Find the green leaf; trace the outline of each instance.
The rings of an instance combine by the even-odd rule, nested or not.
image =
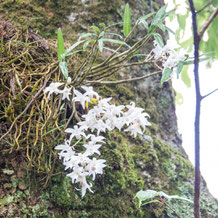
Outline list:
[[[64,41],[61,29],[59,27],[57,37],[57,53],[59,62],[63,61],[62,60],[62,59],[61,55],[65,52],[64,47]]]
[[[183,65],[189,65],[194,64],[194,60],[190,60],[186,61],[183,61]],[[199,61],[200,62],[201,62],[211,59],[211,57],[205,57],[201,58],[200,56]],[[191,59],[190,57],[189,59]]]
[[[106,27],[105,23],[100,23],[99,25],[103,27],[104,29]]]
[[[141,206],[148,204],[156,202],[159,203],[161,202],[158,200],[152,200],[147,202],[146,202],[140,205],[143,205]]]
[[[156,13],[157,12],[154,12],[150,13],[139,18],[139,22],[141,22],[141,20],[146,20],[147,19]]]
[[[102,39],[105,33],[103,30],[99,35],[98,40]]]
[[[65,58],[65,57],[75,54],[79,52],[82,52],[84,50],[76,50],[76,51],[68,53],[66,55],[62,54],[64,55],[60,55]]]
[[[83,46],[83,51],[85,51],[89,44],[90,43],[94,43],[96,41],[92,40],[89,40],[85,42]]]
[[[91,28],[98,32],[100,32],[100,29],[96,26],[92,25]]]
[[[125,36],[126,36],[130,33],[131,29],[131,18],[129,4],[126,4],[125,8],[124,17],[123,31]]]
[[[141,20],[140,23],[143,24],[146,29],[150,28],[148,26],[148,24],[145,20]]]
[[[175,32],[168,27],[165,27],[167,31],[168,31],[174,35],[175,35]]]
[[[65,103],[63,103],[60,108],[60,112],[61,111],[64,109]]]
[[[68,80],[68,71],[67,64],[64,60],[64,62],[59,62],[59,66],[62,73],[66,80],[67,78]]]
[[[118,44],[126,45],[127,47],[131,48],[131,46],[130,46],[126,43],[122,41],[113,39],[103,39],[104,42],[110,42]]]
[[[181,79],[188,88],[192,87],[191,86],[191,82],[190,78],[188,74],[188,66],[186,66],[188,65],[184,66],[182,71],[181,74]]]
[[[98,39],[98,44],[99,50],[102,54],[103,50],[103,40],[104,32],[105,31],[101,32]]]
[[[107,47],[103,47],[103,49],[105,49],[111,51],[115,53],[119,53],[115,50]]]
[[[177,80],[179,77],[179,75],[183,68],[184,62],[185,61],[179,61],[177,65],[177,72],[176,70],[177,74]]]
[[[83,41],[78,41],[71,46],[66,50],[62,56],[64,58],[66,56],[68,56],[71,51],[79,45],[85,41],[86,40],[81,40]]]
[[[161,82],[160,85],[162,86],[164,82],[168,80],[170,77],[173,71],[172,69],[168,68],[166,68],[162,74]]]
[[[96,34],[92,33],[85,33],[81,35],[78,39],[79,42],[82,38],[86,38],[92,36],[98,36]]]
[[[155,14],[155,12],[151,12],[153,13],[150,13],[146,15],[139,18],[138,22],[139,24],[143,24],[147,30],[148,28],[148,22],[147,24],[146,19],[150,17]]]
[[[164,46],[163,40],[160,34],[156,33],[151,34],[154,36],[156,42],[157,42],[159,46],[163,48]]]
[[[65,124],[58,127],[56,127],[48,131],[41,136],[44,136],[58,129],[59,128],[61,128],[65,126],[65,125]]]
[[[164,26],[162,22],[161,22],[156,25],[164,32],[166,31],[166,27]]]
[[[185,200],[191,203],[193,203],[193,202],[186,198],[180,197],[177,195],[172,195],[172,196],[165,194],[167,193],[161,192],[163,191],[158,192],[154,190],[148,190],[144,191],[142,190],[138,192],[137,192],[136,196],[139,200],[140,206],[141,204],[141,202],[144,201],[149,200],[155,197],[159,196],[161,197],[165,197],[167,199],[176,199]],[[150,203],[156,202],[160,202],[157,200],[150,200],[152,201],[145,202],[143,205]]]
[[[109,29],[110,28],[118,25],[122,25],[123,27],[123,22],[117,22],[119,23],[115,23],[110,25],[105,28],[105,29]]]
[[[189,60],[191,61],[184,61],[183,65],[189,65],[194,64],[194,60]]]
[[[117,36],[121,39],[123,39],[123,38],[120,34],[112,33],[106,33],[104,34]]]
[[[156,29],[156,25],[150,25],[149,29],[148,30],[148,35],[152,35],[150,34],[154,33],[155,29]]]
[[[163,19],[167,13],[165,12],[167,5],[166,5],[162,7],[161,7],[156,14],[152,21],[151,25],[157,25],[160,21],[161,23]]]
[[[187,201],[191,203],[192,203],[194,202],[186,198],[178,196],[179,195],[168,195],[165,193],[161,191],[157,193],[160,195],[158,196],[163,196],[168,199],[178,199]]]
[[[137,192],[136,196],[139,200],[140,202],[143,201],[156,197],[158,194],[156,191],[152,190],[148,190],[144,191],[142,190],[138,192]]]

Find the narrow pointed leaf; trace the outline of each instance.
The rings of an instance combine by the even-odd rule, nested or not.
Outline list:
[[[86,40],[81,40],[83,41],[79,41],[75,43],[66,50],[62,56],[64,57],[68,55],[72,50],[85,41]]]
[[[148,24],[145,20],[141,20],[140,23],[143,24],[146,29],[150,28],[148,26]]]
[[[75,54],[79,52],[82,52],[84,50],[76,50],[76,51],[65,54],[67,55],[62,54],[64,55],[60,55],[64,58],[68,56],[74,55]]]
[[[105,31],[101,32],[98,39],[98,44],[99,50],[102,54],[103,50],[103,40],[104,32]]]
[[[112,33],[104,33],[107,35],[112,35],[117,36],[121,39],[123,39],[123,38],[120,34]]]
[[[98,36],[96,34],[92,33],[85,33],[81,35],[78,40],[79,41],[83,38],[87,38],[91,36]]]
[[[152,35],[150,34],[154,33],[155,29],[156,29],[156,25],[150,25],[149,29],[148,30],[148,35]]]
[[[169,68],[166,68],[163,73],[162,76],[160,85],[162,86],[164,82],[168,80],[169,79],[171,75],[173,70]]]
[[[104,29],[106,27],[105,23],[100,23],[99,25],[103,27]]]
[[[41,136],[44,136],[56,130],[65,126],[66,125],[62,125],[58,127],[56,127],[48,131]],[[57,146],[56,145],[56,147],[57,147]]]
[[[166,27],[164,26],[162,22],[161,22],[156,25],[164,32],[166,31]]]
[[[64,109],[65,103],[63,103],[60,108],[60,112],[61,111]]]
[[[160,22],[162,21],[165,16],[166,12],[165,12],[167,5],[166,5],[162,7],[161,7],[156,14],[153,20],[152,21],[151,25],[156,25]]]
[[[130,33],[131,29],[131,16],[130,11],[129,4],[126,4],[125,8],[124,17],[123,31],[125,36],[126,36]]]
[[[190,78],[188,74],[188,66],[186,66],[188,65],[184,66],[182,71],[181,74],[181,79],[188,88],[192,87],[191,86],[191,82]]]
[[[151,13],[150,13],[139,18],[139,22],[142,20],[146,20],[147,19],[156,13],[157,12],[153,12]]]
[[[62,60],[62,59],[61,55],[65,52],[64,47],[64,41],[62,32],[60,28],[58,29],[57,40],[57,53],[59,62],[63,61]]]
[[[183,68],[184,62],[185,61],[179,61],[177,67],[177,78],[179,78],[179,75]]]
[[[91,26],[91,28],[98,32],[100,32],[100,29],[96,26],[92,25],[94,26]]]
[[[144,191],[142,190],[138,192],[137,192],[136,196],[140,201],[144,201],[155,197],[159,194],[154,190],[148,190]]]
[[[68,79],[68,72],[67,63],[65,62],[60,62],[59,65],[61,71],[65,78],[66,79]]]
[[[191,203],[193,203],[192,201],[186,198],[178,196],[179,195],[168,195],[165,193],[161,191],[158,192],[154,190],[148,190],[144,191],[142,190],[138,192],[137,192],[136,196],[139,200],[139,204],[142,205],[143,205],[155,202],[159,202],[160,201],[156,199],[152,200],[151,199],[156,197],[158,196],[163,197],[167,199],[176,199],[185,200]],[[147,200],[151,200],[149,201],[148,201],[142,204],[142,201],[146,201]]]
[[[130,46],[126,43],[122,41],[113,39],[103,39],[104,42],[112,42],[113,43],[126,45],[127,47],[131,48],[131,46]]]
[[[165,29],[174,35],[175,35],[175,32],[171,29],[169,27],[165,27]]]
[[[115,53],[119,53],[113,49],[107,47],[103,47],[103,49],[105,49],[111,51]]]
[[[163,40],[160,34],[156,33],[151,34],[153,35],[156,42],[157,42],[159,46],[163,48],[164,46]]]
[[[159,203],[161,201],[157,200],[153,200],[146,202],[140,205],[143,205],[141,206],[148,204],[156,202]]]
[[[85,42],[83,46],[83,51],[85,51],[89,44],[90,43],[94,43],[96,41],[92,40],[89,40]]]
[[[147,30],[148,28],[149,30],[148,24],[146,20],[147,19],[156,13],[154,12],[148,14],[144,16],[143,15],[140,19],[139,17],[138,23],[139,21],[139,24],[143,24]]]
[[[184,60],[183,65],[189,65],[194,64],[194,60],[190,60],[189,61],[185,61]],[[199,62],[201,62],[211,59],[211,57],[202,57],[204,58],[199,58]]]
[[[191,203],[192,203],[194,202],[186,198],[178,196],[179,195],[168,195],[165,193],[161,191],[159,193],[158,191],[159,196],[163,196],[168,199],[176,199],[185,200]]]

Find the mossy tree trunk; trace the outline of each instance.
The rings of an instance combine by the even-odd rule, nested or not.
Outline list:
[[[151,127],[147,128],[144,136],[134,139],[125,134],[114,131],[107,133],[107,144],[101,149],[102,157],[108,161],[103,176],[98,176],[93,186],[94,194],[89,193],[82,199],[79,193],[71,183],[70,179],[65,176],[61,162],[55,161],[54,170],[50,176],[34,172],[31,164],[26,156],[25,149],[17,151],[12,147],[14,130],[9,134],[8,139],[12,144],[0,143],[1,148],[1,160],[0,209],[0,215],[4,217],[174,217],[174,214],[162,205],[149,205],[139,208],[135,193],[141,189],[148,189],[161,190],[169,194],[177,194],[184,197],[193,198],[193,168],[186,155],[181,145],[182,141],[177,129],[175,110],[174,93],[171,82],[166,83],[160,88],[160,76],[158,75],[146,80],[122,85],[94,86],[101,96],[112,97],[116,103],[123,104],[135,101],[138,106],[143,107],[150,116]],[[57,28],[61,26],[66,43],[70,45],[83,32],[87,32],[91,25],[104,22],[108,25],[122,21],[123,12],[126,1],[120,0],[103,1],[57,0],[38,1],[26,0],[6,0],[0,3],[0,18],[6,20],[24,32],[31,30],[48,40],[46,45],[51,46],[50,50],[45,49],[37,53],[50,54],[46,60],[57,59],[53,44],[56,37]],[[159,9],[162,1],[128,0],[134,20],[138,17]],[[217,203],[209,194],[204,184],[202,200],[202,214],[206,217],[216,217],[217,209]],[[151,66],[142,66],[135,68],[130,68],[121,74],[117,73],[116,78],[121,78],[131,74],[132,77],[145,75],[153,70]],[[171,206],[183,217],[193,217],[192,211],[194,206],[189,203],[183,203],[174,201]],[[10,127],[10,121],[1,118],[1,135]],[[49,141],[52,150],[59,141]],[[4,31],[2,23],[0,27],[0,35]],[[1,86],[1,94],[7,92]],[[35,137],[28,139],[33,143]],[[25,147],[21,140],[20,147]],[[140,33],[137,37],[141,37]]]

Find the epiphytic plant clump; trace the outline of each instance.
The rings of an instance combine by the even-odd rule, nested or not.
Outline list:
[[[62,84],[60,82],[52,83],[43,91],[48,94],[48,99],[54,92],[55,94],[61,94],[62,100],[66,99],[73,103],[74,112],[77,119],[77,124],[73,126],[73,128],[67,128],[65,131],[70,136],[65,140],[64,144],[59,145],[55,147],[56,150],[60,150],[59,157],[63,158],[63,165],[65,166],[65,170],[69,169],[73,171],[66,175],[72,179],[72,183],[80,183],[83,197],[84,196],[88,188],[92,193],[91,184],[88,184],[86,177],[91,176],[94,181],[97,174],[103,174],[103,169],[106,165],[105,165],[106,160],[103,159],[96,159],[96,155],[101,155],[100,149],[103,143],[105,143],[105,137],[101,136],[101,133],[112,130],[116,128],[121,131],[123,129],[135,137],[137,134],[143,134],[145,127],[151,124],[147,121],[148,114],[144,112],[142,108],[135,107],[135,104],[133,102],[130,105],[124,106],[124,105],[117,106],[110,103],[111,98],[102,98],[99,94],[93,90],[93,87],[81,86],[82,89],[86,92],[82,94],[82,93],[72,87],[72,88],[68,88],[68,84],[62,90],[59,88]],[[89,111],[79,117],[75,109],[75,103],[80,103],[83,109]],[[80,151],[82,150],[82,152],[77,152],[77,148],[80,147]],[[68,80],[70,82],[72,78],[68,77]],[[89,109],[89,105],[92,107]],[[71,90],[73,88],[73,93]],[[74,96],[72,99],[71,96]]]
[[[105,81],[103,80],[121,69],[125,67],[143,64],[152,63],[159,71],[145,76],[144,78],[163,72],[161,81],[161,85],[171,77],[173,71],[177,70],[177,74],[179,74],[188,56],[178,53],[172,43],[168,40],[166,45],[164,45],[161,35],[154,31],[158,28],[165,32],[166,29],[162,23],[163,19],[169,14],[165,12],[166,7],[161,8],[157,13],[149,26],[146,20],[155,13],[149,14],[138,19],[132,30],[131,29],[130,9],[127,3],[125,10],[123,30],[124,37],[118,34],[108,32],[108,28],[104,24],[100,24],[100,28],[96,26],[91,26],[92,32],[82,34],[76,43],[70,46],[65,52],[63,36],[60,28],[58,31],[58,51],[59,67],[66,81],[64,88],[59,89],[65,82],[52,82],[44,91],[50,100],[52,94],[61,94],[59,98],[61,102],[66,99],[72,106],[72,112],[69,120],[74,118],[76,122],[73,128],[68,128],[65,124],[65,131],[69,136],[64,143],[55,147],[56,150],[60,150],[59,157],[63,159],[63,164],[66,170],[70,169],[72,171],[66,175],[71,178],[72,183],[79,183],[81,187],[83,197],[86,193],[87,188],[92,193],[92,184],[87,182],[86,178],[91,176],[94,181],[98,173],[102,175],[106,160],[102,159],[96,159],[96,157],[101,155],[100,149],[107,139],[100,133],[113,130],[114,128],[128,132],[135,137],[139,134],[143,134],[145,127],[151,125],[147,120],[148,114],[144,112],[142,108],[136,107],[134,101],[129,105],[123,105],[117,106],[110,103],[111,98],[103,98],[89,86],[83,85],[97,84],[124,83],[128,80],[114,81]],[[67,65],[67,57],[80,52],[88,52],[87,57],[74,74],[69,76],[69,71]],[[138,26],[142,24],[146,28],[147,34],[133,45],[126,44]],[[147,54],[139,54],[140,49],[151,39],[154,38],[154,48]],[[104,50],[109,50],[112,54],[99,64],[95,63],[99,54],[103,54]],[[84,112],[79,114],[75,106],[76,102],[80,104]],[[113,44],[118,44],[118,48],[112,49],[107,46],[108,42]],[[141,62],[132,62],[134,56],[145,59]],[[143,78],[134,78],[127,81],[134,81]],[[120,39],[113,39],[108,36],[114,36]],[[82,94],[78,88],[84,90]],[[88,107],[91,103],[91,109]]]
[[[133,102],[129,105],[116,106],[110,102],[110,98],[103,98],[91,87],[97,84],[118,84],[145,79],[154,75],[162,74],[161,85],[171,77],[175,70],[178,76],[183,66],[193,61],[187,55],[181,54],[168,40],[165,46],[161,35],[156,30],[164,32],[169,29],[163,25],[163,19],[171,13],[166,12],[166,6],[161,8],[157,13],[153,13],[140,17],[131,29],[131,22],[130,9],[127,3],[125,9],[123,27],[123,34],[110,32],[110,27],[102,23],[98,26],[90,26],[91,32],[81,34],[74,44],[65,50],[63,37],[61,29],[58,29],[57,52],[58,60],[52,61],[49,65],[45,65],[43,60],[35,58],[32,49],[36,45],[42,49],[47,49],[50,44],[33,32],[27,32],[35,41],[28,43],[23,43],[13,34],[10,43],[5,43],[7,35],[2,36],[0,55],[4,57],[2,65],[12,67],[14,71],[10,78],[3,70],[2,84],[5,89],[2,93],[10,96],[9,101],[1,100],[3,113],[1,119],[9,119],[10,125],[2,134],[0,139],[10,145],[10,149],[24,150],[31,166],[36,167],[38,172],[45,173],[45,186],[52,175],[57,157],[54,147],[62,152],[58,156],[62,158],[66,169],[71,169],[70,177],[73,183],[79,183],[82,188],[82,195],[86,194],[86,189],[91,190],[91,184],[86,183],[85,176],[91,176],[95,179],[96,174],[102,174],[106,160],[96,158],[100,153],[100,148],[106,140],[101,133],[117,128],[131,134],[135,137],[139,134],[143,134],[145,126],[149,125],[147,119],[148,115],[140,108],[136,107]],[[117,80],[105,80],[118,73],[122,69],[146,64],[152,65],[155,71],[140,77]],[[139,25],[144,26],[144,35],[133,44],[131,44],[134,35],[138,30]],[[12,47],[13,42],[22,46],[18,57],[13,58]],[[149,43],[155,45],[146,55],[143,49]],[[64,130],[69,136],[62,145],[57,146],[64,138]],[[18,101],[22,101],[22,111],[18,114]],[[14,131],[14,138],[6,137],[12,131]],[[80,60],[72,67],[73,59]],[[6,56],[11,57],[9,62],[5,62]],[[103,55],[105,51],[109,52],[107,56]],[[70,123],[73,123],[73,127],[69,128]],[[82,151],[78,151],[79,144]],[[23,72],[19,70],[24,66]]]

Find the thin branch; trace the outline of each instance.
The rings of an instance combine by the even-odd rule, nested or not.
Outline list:
[[[200,171],[200,115],[201,103],[202,97],[200,93],[199,70],[199,52],[200,36],[198,35],[196,13],[194,5],[193,0],[189,0],[189,3],[192,16],[193,37],[194,45],[194,76],[195,86],[196,100],[196,104],[194,130],[195,138],[194,142],[195,146],[195,172],[194,193],[194,217],[196,218],[200,218],[200,186],[201,182]]]
[[[203,99],[207,97],[217,91],[218,91],[218,88],[214,90],[203,96],[202,95],[202,99]]]
[[[163,199],[161,197],[159,201],[166,206],[171,210],[173,211],[175,215],[179,218],[181,218],[181,216],[170,206],[168,206],[170,205],[166,203],[166,200],[168,199]]]
[[[199,37],[201,38],[206,30],[215,18],[217,16],[218,12],[218,7],[217,7],[210,17],[203,25],[199,33]]]
[[[84,81],[87,83],[102,84],[119,84],[129,82],[139,81],[140,80],[145,79],[147,78],[161,73],[163,71],[158,71],[156,72],[155,72],[139,77],[128,79],[121,80],[117,81]]]
[[[206,8],[213,3],[214,0],[212,0],[205,5],[199,10],[196,12],[198,14],[204,10]]]

